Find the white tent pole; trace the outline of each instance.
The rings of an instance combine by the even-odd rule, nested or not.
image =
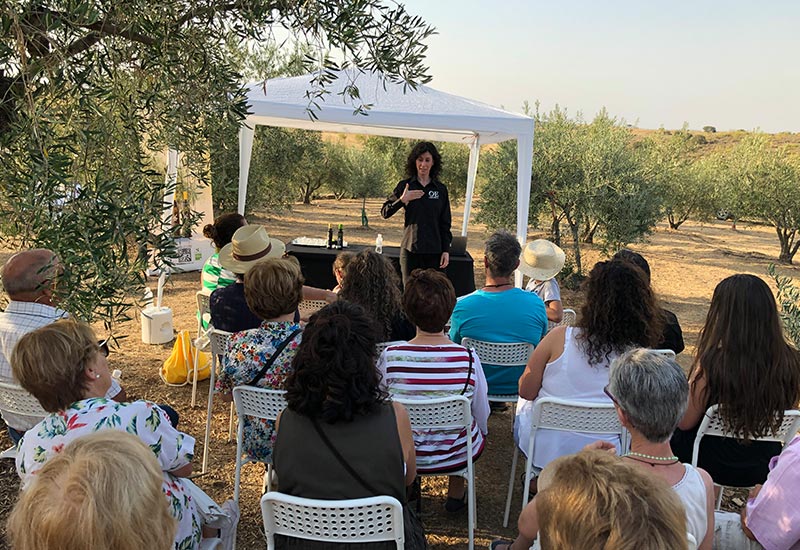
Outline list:
[[[516,233],[521,246],[525,246],[527,239],[532,165],[533,145],[533,133],[529,134],[521,134],[517,136],[518,148],[518,170],[517,193],[517,224]],[[516,286],[521,287],[522,285],[523,275],[518,269],[515,274],[515,280]]]
[[[470,145],[470,153],[468,167],[467,187],[464,208],[464,212],[461,235],[466,237],[469,220],[478,164],[480,148],[480,135],[476,135],[473,141]]]
[[[238,213],[244,215],[247,192],[249,173],[254,136],[254,126],[249,128],[246,124],[242,124],[239,133],[239,175],[238,198]]]

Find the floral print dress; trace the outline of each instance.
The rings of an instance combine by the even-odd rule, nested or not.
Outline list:
[[[168,473],[190,463],[193,457],[195,439],[173,428],[166,414],[153,403],[144,401],[120,403],[102,398],[91,398],[75,402],[63,411],[50,414],[25,434],[20,444],[16,461],[17,470],[24,488],[49,459],[62,451],[67,444],[80,437],[102,430],[115,430],[124,431],[139,437],[154,453],[163,471],[162,489],[169,503],[170,511],[178,521],[174,550],[191,550],[199,547],[201,536],[201,520],[188,489],[181,478],[177,478]]]
[[[228,351],[223,359],[223,370],[217,382],[216,390],[224,395],[230,395],[235,386],[249,384],[269,360],[281,343],[301,327],[292,321],[270,322],[263,321],[259,328],[244,331],[233,334],[230,338]],[[253,419],[244,417],[244,435],[243,448],[249,460],[271,464],[273,446],[275,437],[274,422],[261,419]],[[257,387],[269,389],[283,389],[285,379],[291,370],[291,365],[303,333],[297,333],[256,384]]]

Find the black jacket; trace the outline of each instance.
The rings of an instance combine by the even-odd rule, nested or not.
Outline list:
[[[405,206],[404,232],[401,247],[410,252],[424,254],[438,254],[448,251],[452,240],[451,225],[451,213],[448,193],[446,187],[438,181],[432,180],[428,185],[423,187],[415,178],[400,181],[381,209],[382,218],[389,218]],[[405,205],[400,200],[405,188],[407,183],[410,190],[424,190],[424,196]]]

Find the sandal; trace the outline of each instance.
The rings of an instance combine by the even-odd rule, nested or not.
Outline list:
[[[513,543],[513,541],[502,539],[495,539],[490,543],[489,550],[501,550],[502,547],[504,550],[510,550]],[[506,545],[503,548],[502,545]]]

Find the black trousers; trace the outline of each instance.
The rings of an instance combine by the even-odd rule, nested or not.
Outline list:
[[[403,248],[400,251],[400,264],[403,284],[405,284],[409,276],[414,269],[424,269],[433,268],[441,271],[439,268],[441,261],[441,253],[431,254],[421,254],[410,252]]]

